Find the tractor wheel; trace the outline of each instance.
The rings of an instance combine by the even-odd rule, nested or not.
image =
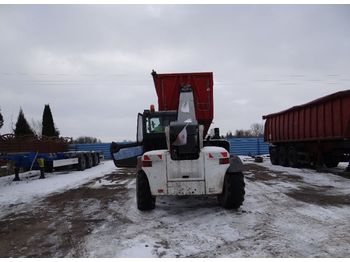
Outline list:
[[[78,170],[80,171],[84,171],[86,168],[86,159],[84,155],[82,155],[79,157]]]
[[[226,209],[235,209],[239,208],[242,204],[244,200],[245,190],[245,184],[244,180],[243,173],[239,172],[235,173],[226,173],[224,180],[223,190],[222,194],[219,195],[218,198],[220,205]]]
[[[295,148],[296,147],[289,147],[288,152],[288,164],[290,167],[297,168],[299,167],[299,164],[297,156],[297,152]]]
[[[151,210],[155,208],[155,197],[152,196],[150,188],[148,179],[144,171],[140,170],[137,172],[136,181],[136,190],[137,208],[142,211],[147,210]]]
[[[91,168],[93,166],[93,162],[92,155],[91,154],[87,154],[86,157],[86,168]]]
[[[278,151],[279,155],[278,156],[278,161],[280,165],[287,167],[288,165],[288,156],[286,148],[287,147],[281,146]]]
[[[269,148],[270,160],[273,165],[278,165],[279,163],[278,155],[278,151],[277,147],[271,147]]]

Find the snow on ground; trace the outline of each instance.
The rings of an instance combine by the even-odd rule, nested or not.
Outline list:
[[[101,177],[117,169],[112,161],[103,161],[99,165],[83,171],[68,171],[49,173],[45,174],[46,178],[44,179],[38,179],[40,172],[38,171],[31,171],[20,174],[21,181],[12,181],[15,176],[6,176],[0,178],[0,209],[4,211],[7,206],[32,202],[36,198],[44,197],[50,194],[62,192],[72,188],[75,188],[95,178]],[[5,212],[1,212],[0,217],[6,214]]]
[[[298,169],[270,165],[269,159],[265,157],[263,163],[254,163],[253,158],[241,156],[246,168],[245,174],[246,190],[245,200],[242,207],[237,210],[226,210],[220,207],[215,196],[170,197],[170,196],[157,197],[156,208],[149,212],[141,212],[136,208],[135,181],[133,171],[114,168],[113,161],[107,161],[102,165],[80,172],[50,174],[46,180],[40,180],[33,178],[19,182],[11,182],[12,178],[0,178],[0,204],[5,207],[20,202],[30,203],[35,198],[55,193],[48,201],[39,202],[36,215],[41,214],[50,226],[50,233],[42,233],[36,238],[52,239],[49,256],[108,257],[350,257],[350,179],[330,173],[322,173],[309,169]],[[58,243],[70,236],[70,245],[65,244],[63,249]],[[17,213],[4,223],[23,218]],[[30,240],[24,243],[33,249]],[[66,191],[71,188],[78,188],[73,192]],[[41,224],[39,229],[45,231]],[[55,210],[60,210],[56,216]],[[64,251],[69,247],[69,252]],[[80,236],[75,240],[76,235]]]
[[[262,163],[256,165],[267,168],[266,175],[272,177],[270,181],[256,180],[257,170],[246,170],[246,195],[244,205],[238,210],[225,210],[219,207],[215,197],[158,197],[155,211],[147,212],[141,212],[137,210],[134,189],[129,192],[129,200],[123,204],[113,203],[109,207],[116,212],[121,213],[127,222],[121,228],[116,221],[109,221],[96,228],[86,237],[84,255],[88,257],[242,257],[346,257],[350,255],[349,223],[350,209],[348,203],[332,204],[320,201],[316,198],[315,203],[308,203],[306,199],[302,201],[287,195],[304,187],[308,187],[317,191],[327,187],[327,193],[340,199],[349,195],[350,179],[327,173],[319,173],[313,170],[305,169],[297,169],[272,166],[268,158]],[[285,180],[279,180],[280,175],[285,175]],[[250,158],[244,157],[247,163],[251,162]]]

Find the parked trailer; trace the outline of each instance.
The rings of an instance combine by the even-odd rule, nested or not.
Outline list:
[[[2,153],[0,156],[0,160],[3,160],[12,163],[17,173],[15,180],[18,180],[18,173],[19,169],[26,170],[40,170],[48,172],[52,172],[56,169],[69,166],[76,168],[78,170],[82,171],[88,168],[98,165],[102,156],[100,152],[90,151],[76,151],[74,152],[68,152],[46,153],[33,152],[13,153]]]
[[[71,142],[71,138],[42,137],[32,136],[34,135],[26,136],[16,136],[12,134],[7,134],[0,136],[0,161],[10,162],[14,166],[17,177],[20,169],[25,170],[36,170],[40,169],[42,171],[51,172],[55,169],[66,166],[72,166],[80,170],[84,170],[100,163],[100,158],[104,156],[101,152],[93,151],[68,151],[69,145]]]
[[[349,161],[350,147],[350,90],[344,90],[315,100],[305,104],[296,106],[280,112],[263,116],[266,121],[265,124],[264,141],[269,143],[269,150],[271,163],[275,165],[298,167],[301,165],[318,166],[336,167],[339,162],[345,162]]]

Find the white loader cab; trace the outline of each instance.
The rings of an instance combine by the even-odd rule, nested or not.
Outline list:
[[[137,167],[136,187],[137,205],[139,210],[149,210],[155,208],[156,196],[171,195],[217,195],[220,203],[223,207],[228,209],[237,208],[241,206],[244,200],[245,191],[244,189],[245,185],[242,171],[244,166],[239,158],[230,156],[229,152],[223,147],[219,146],[215,146],[215,141],[207,144],[209,146],[204,146],[203,132],[204,127],[197,122],[195,113],[193,93],[191,86],[187,85],[181,88],[176,121],[170,122],[170,125],[165,127],[165,132],[167,145],[167,149],[148,151],[138,158]]]

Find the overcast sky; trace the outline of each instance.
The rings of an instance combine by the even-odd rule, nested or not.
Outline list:
[[[157,104],[157,98],[150,73],[153,68],[159,73],[212,71],[214,75],[214,123],[211,127],[220,127],[222,133],[239,129],[249,129],[253,122],[263,123],[262,116],[341,90],[350,89],[350,5],[302,5],[296,6],[254,5],[104,5],[0,5],[0,108],[5,121],[0,133],[9,133],[16,121],[21,106],[28,122],[41,121],[45,103],[50,105],[56,126],[63,136],[76,137],[85,135],[99,138],[106,142],[128,140],[135,140],[136,130],[136,116],[151,104]]]

